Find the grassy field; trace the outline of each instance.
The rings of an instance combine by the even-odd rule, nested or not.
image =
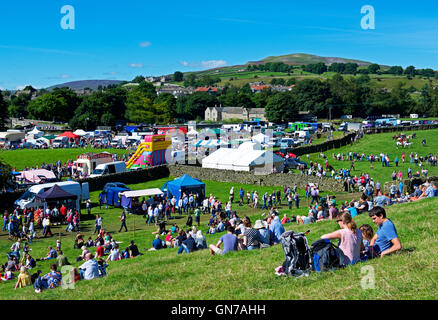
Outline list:
[[[397,149],[395,141],[391,138],[397,133],[369,134],[352,146],[348,145],[340,148],[334,149],[324,152],[328,159],[329,163],[337,170],[344,168],[350,169],[350,161],[347,159],[344,161],[333,160],[333,154],[352,152],[378,155],[382,152],[389,155],[390,163],[390,167],[382,167],[381,162],[374,162],[373,169],[370,169],[370,162],[366,161],[356,161],[354,169],[351,174],[357,175],[367,171],[374,180],[382,182],[391,181],[391,175],[394,170],[403,172],[403,178],[407,178],[407,169],[410,166],[414,174],[420,168],[414,164],[410,164],[410,152],[417,153],[424,156],[430,153],[436,155],[438,150],[438,141],[436,138],[438,134],[438,130],[425,130],[421,131],[403,132],[408,135],[415,132],[417,136],[413,141],[413,145],[409,147]],[[324,164],[324,162],[319,153],[315,153],[310,155],[309,159]],[[428,167],[429,172],[429,176],[438,175],[438,167]],[[404,153],[406,158],[405,163],[401,163],[401,154]],[[399,160],[399,167],[395,166],[394,161],[397,156]],[[424,138],[427,143],[424,148],[421,143]],[[303,160],[307,160],[306,156],[302,156]],[[426,165],[426,161],[422,164]]]
[[[69,148],[65,149],[32,149],[10,150],[4,150],[0,151],[0,159],[18,170],[23,170],[24,167],[41,166],[42,163],[53,163],[59,160],[64,163],[68,160],[76,159],[78,155],[87,152],[92,152],[96,153],[106,151],[112,153],[116,153],[121,156],[123,153],[128,154],[133,151],[121,149],[105,149],[83,148]]]
[[[146,299],[150,300],[165,299],[187,300],[198,299],[309,299],[321,300],[332,299],[438,299],[437,285],[438,273],[436,266],[438,255],[435,249],[438,244],[438,226],[436,218],[438,198],[412,203],[393,206],[387,209],[388,216],[395,224],[403,246],[402,252],[388,257],[354,265],[345,269],[321,274],[313,273],[307,278],[296,279],[276,276],[274,269],[283,263],[284,257],[281,245],[262,250],[233,252],[223,256],[210,257],[207,249],[189,254],[176,255],[177,249],[165,249],[153,252],[145,251],[151,247],[153,226],[148,227],[141,216],[135,216],[135,239],[132,230],[134,216],[128,215],[128,232],[118,233],[120,209],[92,208],[92,214],[101,213],[103,217],[103,228],[111,232],[117,241],[122,241],[121,249],[133,238],[144,255],[133,259],[110,262],[107,277],[90,281],[79,281],[72,290],[56,289],[37,294],[29,287],[13,291],[14,281],[0,283],[0,299]],[[336,230],[337,226],[332,220],[307,225],[286,224],[286,228],[298,231],[310,230],[308,237],[310,244],[323,234]],[[231,184],[206,181],[206,193],[215,193],[222,201],[226,199]],[[62,247],[70,262],[78,266],[74,259],[81,251],[73,249],[73,234],[62,234]],[[55,245],[55,238],[36,240],[32,246],[32,255],[39,258],[46,253],[48,245]],[[375,289],[362,289],[361,282],[365,274],[369,274],[369,269],[362,271],[365,266],[374,271]],[[238,215],[249,215],[253,222],[263,211],[237,206]],[[86,239],[92,232],[93,218],[81,221],[81,227]],[[168,179],[162,179],[134,186],[135,189],[160,186]],[[11,245],[2,232],[0,239],[0,250],[5,253]],[[358,225],[365,223],[372,224],[369,216],[361,215],[355,218]],[[216,243],[222,234],[207,235],[207,244]],[[47,273],[49,262],[38,262],[37,268]],[[207,215],[202,217],[202,231],[206,230]],[[186,217],[173,220],[180,226],[184,225]],[[258,192],[269,191],[272,187],[257,187]],[[293,214],[304,213],[303,209],[292,209]],[[98,192],[93,192],[92,201],[96,203]],[[282,212],[291,212],[283,207]],[[234,184],[237,189],[241,186]]]
[[[420,202],[397,205],[387,208],[388,215],[395,224],[403,246],[402,253],[349,267],[343,270],[321,274],[313,273],[307,278],[296,279],[276,277],[274,269],[285,261],[281,245],[257,251],[233,252],[224,256],[210,257],[207,250],[176,256],[177,249],[171,248],[149,253],[156,226],[147,226],[142,216],[128,215],[127,222],[129,232],[118,233],[121,208],[100,209],[98,205],[98,191],[89,194],[93,205],[91,216],[83,215],[80,229],[86,239],[93,234],[95,213],[103,216],[103,228],[112,233],[123,249],[134,239],[144,256],[123,261],[110,262],[108,277],[91,281],[79,281],[74,290],[54,289],[36,295],[31,287],[14,290],[15,281],[1,282],[0,299],[95,299],[180,299],[184,300],[201,299],[302,299],[324,300],[329,299],[438,299],[437,285],[438,273],[436,266],[438,255],[436,251],[438,228],[436,221],[438,198],[427,199]],[[369,170],[369,162],[357,162],[354,174],[368,171],[375,180],[388,181],[394,168],[393,159],[404,151],[408,160],[411,151],[424,155],[430,152],[435,154],[438,147],[437,130],[418,131],[412,148],[396,150],[392,133],[367,135],[355,145],[325,152],[330,162],[336,169],[349,166],[349,162],[334,161],[331,154],[341,152],[388,153],[392,167],[384,168],[376,162],[373,170]],[[1,152],[0,157],[15,166],[27,166],[73,158],[78,154],[89,150],[68,149],[64,150],[22,150]],[[56,236],[48,239],[38,239],[33,242],[31,254],[35,258],[43,257],[47,252],[47,246],[56,246],[56,239],[61,238],[62,248],[72,264],[79,266],[82,262],[74,262],[81,250],[73,249],[74,234],[65,232],[63,227],[56,226],[51,229]],[[227,201],[230,188],[234,186],[236,194],[241,186],[246,190],[257,190],[260,196],[265,192],[282,189],[282,186],[267,187],[210,181],[206,181],[206,194],[212,193],[223,202]],[[310,225],[300,226],[286,223],[285,228],[299,231],[311,230],[308,238],[310,244],[323,234],[336,230],[338,226],[332,221],[324,221]],[[249,216],[252,221],[259,219],[264,211],[235,203],[232,208],[241,216]],[[279,214],[306,215],[308,202],[304,197],[304,190],[299,190],[301,198],[300,209],[288,210],[284,200]],[[375,289],[363,289],[360,284],[365,274],[363,266],[372,267],[375,275]],[[12,244],[6,233],[0,231],[0,241],[1,263],[6,262],[6,253]],[[147,188],[160,187],[173,177],[130,186],[133,190]],[[359,194],[337,194],[338,203],[356,198]],[[358,225],[365,223],[372,225],[371,219],[364,214],[355,218]],[[183,214],[170,221],[184,227],[187,217]],[[215,244],[222,234],[206,235],[208,244]],[[37,268],[48,273],[50,262],[37,262]],[[201,218],[201,230],[206,234],[208,217],[204,214]],[[438,168],[429,168],[429,176],[438,174]],[[322,162],[318,154],[311,154],[310,159]],[[401,166],[405,177],[408,163]],[[427,139],[427,147],[421,145],[421,139]]]

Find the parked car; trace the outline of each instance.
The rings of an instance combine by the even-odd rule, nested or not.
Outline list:
[[[106,183],[104,187],[102,192],[106,192],[108,188],[124,188],[129,189],[129,188],[126,184],[119,182],[109,182],[111,183]]]
[[[115,162],[111,162],[99,165],[95,168],[90,176],[90,178],[96,177],[109,174],[124,172],[126,172],[126,163],[123,161],[117,161]]]
[[[302,165],[304,165],[305,170],[306,169],[308,164],[302,161],[298,158],[286,158],[284,161],[284,165],[285,169],[296,169]]]

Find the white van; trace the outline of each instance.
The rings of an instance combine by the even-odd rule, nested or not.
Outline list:
[[[299,138],[297,139],[302,140],[309,139],[310,137],[309,131],[295,131],[294,133],[296,138]]]
[[[61,182],[42,184],[35,185],[31,187],[18,199],[14,202],[15,206],[20,206],[21,209],[28,208],[35,208],[43,205],[40,201],[36,199],[36,195],[43,193],[55,185],[55,184],[67,192],[73,194],[77,196],[76,203],[76,209],[80,212],[80,202],[89,199],[89,186],[88,182],[82,183],[82,186],[79,182],[71,181],[66,182]]]
[[[112,162],[98,165],[95,170],[93,170],[92,174],[90,175],[90,179],[91,178],[108,174],[118,173],[125,172],[127,171],[126,167],[126,163],[123,161],[119,161],[115,162]]]
[[[62,136],[54,139],[52,145],[53,147],[58,148],[62,146],[68,146],[69,142],[69,141],[68,137]]]

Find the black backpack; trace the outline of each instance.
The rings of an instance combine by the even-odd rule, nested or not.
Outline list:
[[[345,257],[343,251],[335,245],[331,243],[329,239],[319,239],[312,243],[310,248],[311,264],[312,270],[319,272],[322,272],[335,269],[344,267]]]
[[[280,241],[282,245],[285,255],[285,260],[283,264],[284,271],[286,275],[292,275],[290,276],[300,275],[304,272],[309,271],[311,267],[310,251],[305,233],[297,233],[291,230],[283,233],[280,237]]]

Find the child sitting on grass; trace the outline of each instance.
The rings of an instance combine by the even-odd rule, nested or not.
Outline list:
[[[359,228],[362,233],[362,240],[361,251],[360,255],[362,261],[365,261],[373,257],[372,251],[373,247],[371,245],[370,247],[370,242],[374,235],[374,233],[373,229],[370,225],[366,224],[364,224]]]

